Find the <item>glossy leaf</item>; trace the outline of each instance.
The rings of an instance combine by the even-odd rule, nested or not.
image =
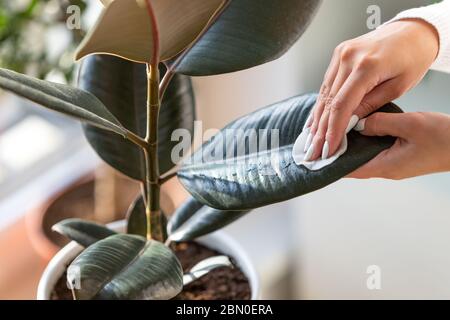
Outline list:
[[[126,217],[127,225],[127,234],[132,234],[139,235],[145,238],[147,233],[147,228],[146,213],[145,204],[142,196],[138,196],[136,200],[133,202],[128,210]]]
[[[167,227],[168,234],[172,234],[178,229],[189,219],[199,210],[204,206],[203,204],[192,197],[188,197],[188,199],[180,206],[176,210],[172,215],[169,220]]]
[[[147,224],[145,204],[143,198],[139,195],[136,199],[131,205],[127,213],[126,219],[127,221],[127,233],[132,234],[139,235],[145,237],[147,234]],[[163,220],[162,222],[163,226],[163,236],[165,240],[167,237],[167,221],[166,216],[163,211],[161,216]]]
[[[227,5],[218,17],[196,41],[189,51],[170,61],[171,68],[177,72],[189,75],[202,76],[219,74],[241,70],[256,66],[271,61],[280,57],[296,42],[306,29],[317,11],[321,0],[285,0],[281,1],[265,0],[227,0]]]
[[[190,159],[182,167],[178,174],[180,181],[195,198],[206,205],[223,210],[244,210],[263,206],[297,197],[324,187],[346,176],[376,156],[382,151],[392,146],[395,141],[394,137],[368,137],[354,131],[348,133],[348,148],[345,154],[329,166],[316,171],[311,171],[302,166],[296,165],[292,157],[292,147],[303,128],[305,122],[316,100],[316,95],[301,95],[262,109],[236,120],[226,127]],[[380,112],[401,112],[400,108],[391,103],[381,108]],[[257,148],[242,147],[242,143],[251,139],[257,142]],[[278,141],[274,148],[269,146]],[[243,152],[238,152],[240,147]],[[238,153],[239,157],[234,156]]]
[[[102,225],[92,222],[79,219],[66,219],[52,226],[52,230],[59,233],[64,236],[76,242],[85,247],[88,247],[94,243],[117,233]]]
[[[90,299],[140,299],[144,300],[155,299],[170,299],[177,295],[182,289],[182,271],[180,263],[172,251],[161,243],[152,240],[148,241],[142,236],[119,234],[111,236],[92,245],[85,250],[73,261],[68,270],[68,283],[75,288],[79,284],[79,290],[74,290],[77,298],[81,300]]]
[[[232,267],[233,265],[229,258],[226,256],[215,256],[203,260],[198,263],[192,267],[190,271],[183,276],[183,285],[185,286],[198,279],[206,275],[210,272],[218,268],[227,267]]]
[[[223,0],[116,0],[109,2],[92,30],[80,46],[75,57],[79,59],[90,54],[112,54],[133,61],[143,63],[151,63],[155,61],[164,61],[176,55],[192,42],[203,29],[214,13],[220,6]]]
[[[90,124],[118,134],[124,136],[127,132],[122,125],[95,96],[85,91],[68,86],[38,79],[12,71],[4,69],[0,69],[0,88],[10,91],[22,97],[30,100],[52,110],[59,112]]]
[[[95,55],[85,59],[81,67],[79,77],[79,87],[97,96],[121,122],[128,129],[141,137],[145,137],[146,131],[146,118],[147,114],[146,107],[147,85],[146,69],[144,65],[130,62],[116,57]],[[161,106],[158,137],[159,143],[159,165],[161,173],[167,172],[175,165],[172,161],[171,156],[172,149],[179,141],[171,141],[171,135],[175,129],[185,129],[193,133],[195,114],[195,102],[190,79],[182,75],[176,75],[168,87]],[[139,147],[117,135],[91,126],[85,126],[84,131],[90,144],[103,160],[116,169],[134,179],[143,180],[145,176],[145,165],[143,152]]]
[[[168,223],[168,228],[169,240],[179,242],[192,240],[199,237],[210,233],[222,228],[238,219],[250,211],[226,211],[214,209],[204,205],[190,196],[187,201],[175,211]]]

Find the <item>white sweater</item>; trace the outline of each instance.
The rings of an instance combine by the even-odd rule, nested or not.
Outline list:
[[[432,69],[450,73],[450,0],[444,0],[442,2],[423,7],[411,9],[401,12],[389,22],[410,18],[416,18],[424,20],[434,26],[439,35],[439,52],[437,57],[431,68]]]

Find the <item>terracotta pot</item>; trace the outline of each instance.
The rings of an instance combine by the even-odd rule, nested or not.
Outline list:
[[[51,230],[52,225],[62,220],[69,218],[77,218],[96,221],[104,223],[124,218],[129,205],[134,199],[138,191],[138,185],[134,182],[127,179],[121,182],[121,189],[125,189],[126,192],[121,192],[120,202],[113,217],[108,221],[101,221],[94,214],[94,198],[95,190],[94,175],[92,174],[83,178],[74,184],[58,193],[40,206],[29,212],[25,218],[27,233],[35,251],[47,262],[65,245],[69,242],[67,239]]]

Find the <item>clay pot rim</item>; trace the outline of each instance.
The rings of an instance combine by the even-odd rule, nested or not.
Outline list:
[[[62,189],[51,196],[45,201],[42,204],[31,210],[25,215],[25,224],[27,232],[27,235],[35,251],[47,262],[51,260],[52,258],[61,248],[49,239],[46,235],[43,229],[43,221],[50,207],[58,200],[66,194],[94,180],[94,176],[92,172],[79,179],[75,182]]]

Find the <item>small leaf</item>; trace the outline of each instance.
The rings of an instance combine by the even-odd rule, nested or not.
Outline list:
[[[145,65],[134,63],[116,57],[95,55],[89,57],[84,60],[80,69],[79,80],[79,87],[91,93],[100,99],[112,114],[129,130],[142,137],[146,136],[146,110],[147,82]],[[171,154],[173,147],[180,142],[171,140],[173,132],[178,129],[184,130],[192,135],[195,117],[195,101],[190,78],[182,75],[175,75],[168,87],[161,105],[158,138],[159,142],[158,147],[159,164],[161,175],[175,166],[172,160]],[[116,169],[134,179],[143,181],[145,177],[145,167],[144,156],[140,147],[121,137],[104,130],[89,126],[83,128],[88,141],[103,160]]]
[[[79,59],[87,55],[96,53],[116,55],[125,59],[142,63],[149,63],[167,60],[181,51],[193,41],[206,25],[213,14],[220,6],[223,0],[115,0],[107,5],[95,26],[80,46],[75,57]],[[152,7],[147,7],[149,2]],[[153,56],[158,53],[158,57]]]
[[[69,270],[78,270],[78,272],[68,272],[68,282],[75,290],[78,283],[80,288],[74,292],[79,300],[91,299],[139,299],[143,300],[158,299],[170,299],[177,295],[182,289],[182,271],[180,263],[172,251],[161,243],[152,240],[148,241],[143,237],[134,235],[117,234],[95,243],[82,252],[70,265]]]
[[[228,257],[223,255],[221,256],[216,256],[205,259],[201,261],[192,267],[190,271],[183,276],[183,285],[185,286],[196,280],[204,276],[213,270],[223,267],[233,267],[232,263]]]
[[[188,220],[199,210],[204,206],[202,203],[191,197],[189,197],[173,214],[169,220],[167,227],[168,234],[172,234],[179,228]]]
[[[316,95],[310,94],[291,98],[259,110],[232,122],[184,163],[178,173],[179,180],[197,200],[208,206],[223,210],[243,210],[255,208],[294,198],[322,188],[344,177],[372,159],[381,152],[391,147],[397,138],[391,137],[368,137],[352,130],[348,135],[348,148],[345,154],[328,166],[316,171],[311,171],[303,166],[297,166],[292,157],[293,144],[302,131],[305,122],[316,100]],[[400,108],[390,103],[380,108],[379,112],[401,112]],[[249,140],[248,147],[244,147],[245,142]]]
[[[114,132],[123,136],[126,134],[126,130],[121,124],[95,96],[85,91],[68,86],[38,79],[12,71],[4,69],[0,69],[0,87],[39,104],[47,108],[78,119],[94,126]]]
[[[177,209],[169,221],[168,228],[169,240],[179,242],[192,240],[199,237],[210,233],[224,227],[238,219],[250,211],[227,211],[214,209],[207,206],[203,205],[191,196],[184,204]]]
[[[147,233],[147,226],[145,206],[143,198],[139,195],[135,201],[133,202],[128,210],[126,217],[127,223],[127,234],[133,234],[143,236],[141,237],[146,237]]]
[[[140,235],[141,236],[146,237],[147,233],[147,222],[145,204],[143,199],[140,194],[135,201],[131,205],[127,213],[127,233],[130,234]],[[163,211],[161,215],[163,222],[162,220],[163,228],[163,238],[166,239],[167,237],[167,227],[166,229],[167,221],[166,216]]]
[[[52,230],[59,233],[64,236],[76,242],[85,247],[88,247],[94,243],[117,233],[111,230],[106,227],[96,223],[79,219],[66,219],[52,226]]]

